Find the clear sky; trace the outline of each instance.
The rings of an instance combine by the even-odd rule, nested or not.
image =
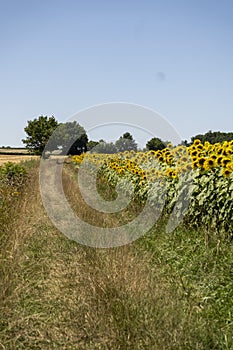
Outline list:
[[[23,130],[29,120],[42,115],[53,115],[62,122],[78,111],[97,104],[120,101],[138,104],[154,109],[166,117],[175,127],[183,139],[188,139],[192,136],[210,130],[233,131],[233,0],[228,0],[146,0],[142,1],[120,0],[116,1],[86,0],[0,0],[0,116],[1,120],[0,135],[0,145],[21,146],[21,140],[25,135]],[[102,138],[108,139],[106,134]]]

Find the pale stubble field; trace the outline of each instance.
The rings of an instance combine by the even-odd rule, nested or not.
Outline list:
[[[11,148],[13,149],[0,149],[0,166],[8,162],[19,163],[23,161],[25,161],[33,159],[37,159],[39,158],[38,156],[30,155],[26,149],[15,149]]]

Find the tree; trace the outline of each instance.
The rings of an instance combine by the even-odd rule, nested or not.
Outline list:
[[[24,128],[24,130],[28,136],[24,139],[22,141],[26,146],[27,149],[32,153],[37,155],[41,155],[44,149],[46,144],[56,128],[59,125],[54,116],[49,117],[40,115],[38,118],[33,119],[35,120],[28,121],[28,125]]]
[[[231,141],[233,138],[233,132],[227,132],[229,133],[219,131],[213,132],[210,129],[208,132],[204,134],[201,134],[191,137],[192,144],[193,143],[195,139],[199,139],[203,144],[206,141],[210,142],[211,144],[224,142],[225,141]]]
[[[189,145],[188,141],[186,140],[182,140],[180,145],[183,146],[188,147]]]
[[[133,136],[128,132],[127,132],[123,134],[122,138],[130,140],[133,140]]]
[[[147,150],[155,150],[153,151],[161,150],[165,148],[166,148],[166,144],[159,138],[157,137],[155,137],[153,138],[147,142],[146,146]]]
[[[117,150],[115,145],[111,142],[109,142],[109,143],[102,140],[101,140],[97,146],[95,147],[94,147],[93,151],[90,152],[96,153],[111,154],[117,153]]]
[[[87,151],[87,147],[88,139],[85,129],[79,124],[75,121],[71,122],[61,123],[54,134],[54,139],[53,143],[57,143],[57,144],[61,149],[62,147],[62,153],[64,154],[68,154],[72,155],[79,154],[83,153]]]
[[[132,135],[128,132],[125,132],[115,143],[115,147],[116,145],[117,152],[132,151],[130,150],[137,151],[137,145]]]
[[[87,144],[87,151],[90,151],[96,147],[99,143],[100,142],[96,141],[90,140]]]

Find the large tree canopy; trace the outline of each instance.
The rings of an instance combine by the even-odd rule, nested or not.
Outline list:
[[[47,116],[40,116],[34,120],[28,121],[28,126],[24,129],[27,135],[26,139],[22,140],[26,145],[30,152],[41,156],[46,146],[46,151],[52,151],[60,148],[63,154],[80,154],[86,152],[88,139],[85,129],[81,126],[75,121],[71,122],[61,123],[59,124],[56,120],[54,116],[48,118]]]
[[[165,148],[166,148],[166,144],[159,138],[157,137],[155,137],[153,138],[147,142],[146,147],[149,150],[155,150],[153,151],[161,150]]]
[[[24,129],[27,135],[26,139],[21,140],[26,146],[26,147],[30,152],[35,154],[37,155],[41,155],[44,149],[46,144],[56,128],[57,128],[58,124],[54,116],[49,117],[45,116],[38,116],[40,117],[33,119],[35,120],[28,121],[28,125]]]

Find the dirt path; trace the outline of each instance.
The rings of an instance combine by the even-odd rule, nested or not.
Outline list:
[[[171,290],[156,267],[151,267],[148,254],[137,253],[133,245],[112,249],[96,249],[83,246],[68,239],[56,230],[47,216],[41,202],[38,180],[38,170],[34,170],[24,195],[21,201],[18,214],[14,221],[13,226],[15,240],[12,259],[14,268],[11,279],[11,284],[1,308],[2,320],[0,326],[0,349],[76,349],[80,350],[103,349],[141,350],[166,349],[172,349],[178,335],[183,332],[183,322],[177,318],[182,309],[182,302],[171,298]],[[83,205],[81,199],[76,196],[79,207]],[[173,328],[173,332],[168,331]]]

